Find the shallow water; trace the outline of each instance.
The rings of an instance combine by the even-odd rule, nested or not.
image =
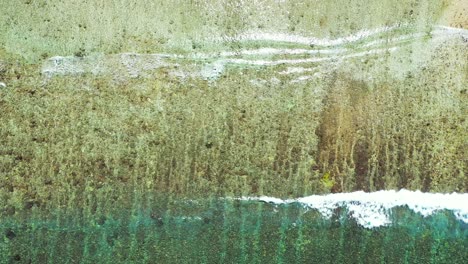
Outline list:
[[[0,144],[0,263],[465,263],[468,258],[468,218],[466,169],[468,32],[462,1],[376,1],[230,0],[86,1],[78,6],[70,1],[0,1]]]
[[[45,217],[37,215],[20,221],[3,219],[0,229],[3,235],[3,241],[0,245],[0,253],[4,259],[21,259],[21,263],[72,262],[90,263],[299,263],[461,263],[468,258],[468,223],[454,217],[454,211],[440,208],[425,216],[414,211],[414,205],[409,207],[401,202],[386,209],[389,224],[380,226],[363,226],[361,219],[356,218],[356,194],[342,194],[341,197],[348,197],[349,201],[339,206],[322,205],[312,208],[299,201],[277,204],[278,200],[262,198],[258,200],[249,199],[161,200],[152,208],[137,209],[104,215],[98,213],[91,216],[70,212],[56,212]],[[437,200],[437,194],[427,194],[425,198]],[[418,193],[407,193],[406,197],[418,197]],[[332,209],[325,217],[322,209]],[[459,208],[466,215],[466,204]]]
[[[433,26],[430,30],[420,31],[408,25],[398,25],[357,32],[351,35],[335,39],[307,37],[296,35],[254,32],[240,34],[237,38],[241,45],[247,47],[253,42],[257,43],[254,48],[239,49],[234,51],[218,50],[214,52],[199,52],[184,54],[149,54],[127,53],[112,55],[96,54],[83,57],[69,56],[56,56],[44,61],[41,73],[47,78],[55,76],[92,74],[99,75],[109,75],[115,78],[150,78],[155,76],[151,74],[159,69],[166,69],[169,75],[183,80],[197,78],[208,80],[215,80],[223,76],[227,68],[248,68],[259,71],[263,67],[276,67],[277,75],[293,75],[293,81],[305,81],[319,77],[326,73],[349,64],[365,68],[370,71],[379,71],[386,65],[392,77],[401,77],[411,71],[416,70],[437,55],[438,47],[453,43],[462,42],[468,38],[468,30],[439,26]],[[384,64],[377,67],[370,67],[366,65],[370,60]],[[374,72],[367,78],[377,77],[380,72]]]

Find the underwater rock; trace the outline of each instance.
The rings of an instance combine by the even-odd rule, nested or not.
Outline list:
[[[10,240],[14,239],[14,237],[15,239],[17,235],[16,234],[12,229],[7,229],[5,232],[5,237]]]

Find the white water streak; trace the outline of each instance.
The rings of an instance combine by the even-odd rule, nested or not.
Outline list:
[[[369,50],[363,52],[353,53],[341,56],[317,57],[308,58],[304,59],[291,59],[269,60],[260,60],[238,59],[229,59],[221,60],[226,63],[235,64],[239,64],[261,66],[272,66],[286,64],[296,64],[313,63],[326,61],[330,61],[339,59],[343,59],[359,57],[376,54],[388,52],[392,52],[398,49],[400,47],[390,47],[392,48],[380,49]]]
[[[361,191],[350,193],[341,193],[325,195],[316,195],[295,199],[284,200],[265,196],[259,197],[243,197],[239,200],[261,201],[276,204],[282,204],[299,203],[304,205],[305,207],[318,210],[325,218],[330,218],[336,208],[343,206],[347,207],[353,217],[362,227],[369,228],[384,226],[391,224],[390,215],[392,208],[400,206],[406,206],[413,211],[420,214],[425,217],[429,216],[440,210],[449,210],[453,212],[456,218],[468,224],[468,193],[453,193],[449,194],[435,193],[425,193],[417,191],[402,190],[398,191],[382,191],[367,193]]]
[[[358,41],[364,38],[370,37],[378,34],[394,30],[400,27],[400,25],[395,25],[393,26],[383,27],[370,30],[363,30],[351,35],[344,37],[332,39],[328,38],[305,37],[303,36],[280,33],[256,32],[248,32],[240,35],[235,38],[237,39],[246,41],[265,41],[284,42],[301,44],[310,45],[331,46],[335,46]]]
[[[426,37],[441,38],[456,36],[468,37],[468,30],[452,28],[443,26],[435,26],[432,32],[427,33],[419,32],[391,38],[384,38],[385,34],[376,40],[367,40],[350,48],[337,47],[342,44],[356,42],[386,32],[396,30],[400,26],[392,26],[362,31],[346,37],[334,39],[318,39],[280,33],[249,33],[242,35],[240,39],[247,40],[251,39],[297,43],[302,44],[315,44],[331,47],[327,49],[308,49],[272,48],[266,47],[262,48],[236,51],[227,51],[207,53],[194,53],[186,55],[176,54],[142,54],[126,53],[108,56],[102,55],[79,58],[72,56],[59,56],[53,57],[44,62],[42,72],[47,76],[55,75],[80,74],[89,72],[95,74],[118,72],[122,70],[119,66],[123,66],[130,77],[137,77],[143,75],[147,72],[162,67],[179,66],[173,61],[188,60],[211,60],[206,66],[202,67],[200,73],[186,73],[181,75],[199,76],[204,77],[214,75],[218,77],[226,64],[234,64],[258,66],[294,65],[310,63],[318,63],[330,61],[341,61],[347,59],[395,51],[400,48],[403,44]],[[275,55],[310,55],[305,58],[291,58],[271,59],[267,57]],[[288,74],[288,71],[284,71],[280,74]],[[244,56],[255,56],[250,58]]]

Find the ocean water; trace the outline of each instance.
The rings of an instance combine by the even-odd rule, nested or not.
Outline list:
[[[103,148],[101,163],[77,176],[69,165],[82,166],[81,161],[67,160],[49,153],[45,142],[18,141],[26,148],[34,144],[31,156],[38,172],[36,186],[29,182],[28,160],[14,151],[4,151],[0,165],[10,169],[0,183],[0,263],[391,263],[468,263],[468,198],[463,154],[466,104],[468,34],[467,25],[438,20],[446,1],[402,1],[400,6],[391,1],[353,1],[342,6],[334,2],[273,0],[241,1],[162,1],[97,1],[100,5],[71,7],[64,1],[23,2],[17,6],[0,1],[6,15],[0,18],[0,55],[10,53],[23,58],[27,67],[0,57],[0,92],[16,100],[15,88],[32,87],[18,96],[32,95],[23,108],[39,113],[57,100],[66,98],[71,102],[81,94],[94,94],[88,102],[93,110],[93,99],[100,99],[99,82],[125,90],[125,84],[136,86],[122,94],[116,93],[115,104],[101,115],[78,116],[93,129],[94,143],[87,145],[86,136],[71,133],[81,125],[71,125],[57,116],[43,119],[48,131],[73,152],[73,147],[86,145],[88,151],[112,136],[119,139]],[[127,109],[116,110],[120,102],[132,106],[131,114],[165,127],[162,134],[147,133],[136,141],[131,130],[112,134],[112,117],[100,128],[99,119],[124,113]],[[12,121],[0,130],[7,139],[28,138],[32,126],[22,130]],[[129,103],[132,93],[163,85],[171,83],[156,96],[141,97],[144,103]],[[209,99],[209,92],[224,89],[237,94],[228,101],[239,106],[218,105],[221,98]],[[288,123],[298,105],[303,119],[313,120],[302,128]],[[248,111],[266,117],[272,125],[252,121],[241,128]],[[175,87],[183,87],[181,99],[174,99],[164,93]],[[56,124],[75,137],[68,141],[55,134]],[[79,84],[71,92],[56,87],[69,81]],[[22,81],[20,72],[30,69],[38,70],[30,74],[34,80]],[[98,161],[92,154],[83,158],[83,163]],[[262,195],[272,193],[293,197],[286,199]],[[232,124],[239,125],[235,136],[229,135]],[[195,131],[186,130],[183,122],[191,123]],[[254,156],[245,159],[236,156],[240,152]],[[196,86],[202,87],[199,93],[187,93]],[[67,187],[56,194],[51,186]],[[113,157],[109,153],[115,149],[125,149]],[[432,192],[410,191],[402,188],[421,189]],[[329,137],[319,136],[321,130],[329,132]],[[232,147],[225,156],[223,144]],[[196,114],[204,115],[214,120],[203,120]],[[206,102],[189,97],[207,97]],[[286,86],[291,92],[281,95]],[[41,102],[40,96],[52,96]],[[127,154],[137,158],[125,160]]]
[[[151,208],[135,208],[110,214],[94,214],[90,216],[77,212],[56,212],[45,216],[37,215],[18,221],[3,219],[0,227],[3,237],[0,247],[0,254],[5,263],[17,261],[21,263],[221,263],[463,263],[468,257],[468,211],[466,194],[430,194],[403,190],[399,192],[385,191],[373,193],[358,192],[306,197],[294,200],[284,200],[266,197],[213,198],[204,200],[162,199]]]
[[[239,34],[235,39],[243,48],[227,51],[225,45],[233,40],[205,40],[219,45],[210,52],[156,53],[130,53],[112,54],[96,53],[85,56],[55,56],[45,60],[42,66],[42,74],[46,79],[56,76],[79,76],[85,74],[111,76],[119,80],[135,78],[151,78],[153,73],[160,69],[165,69],[168,75],[180,80],[187,81],[198,79],[214,81],[226,74],[239,74],[241,70],[261,71],[273,68],[276,74],[269,74],[270,79],[251,79],[254,85],[265,85],[280,79],[287,79],[293,83],[302,83],[326,77],[330,72],[349,67],[354,70],[355,78],[368,82],[376,81],[385,73],[393,78],[402,79],[411,72],[415,74],[421,71],[421,67],[436,59],[443,48],[451,49],[455,46],[467,41],[468,30],[437,25],[419,30],[410,25],[397,24],[390,26],[363,30],[347,36],[336,38],[319,38],[281,33],[247,32]]]

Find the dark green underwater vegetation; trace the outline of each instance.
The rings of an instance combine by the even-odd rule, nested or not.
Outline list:
[[[117,212],[110,214],[95,213],[91,218],[79,210],[51,213],[44,218],[34,214],[31,218],[21,220],[5,219],[0,227],[3,236],[0,248],[3,263],[463,263],[468,257],[468,225],[455,219],[450,211],[441,211],[425,218],[404,207],[392,208],[393,225],[371,229],[362,228],[350,217],[346,207],[337,208],[330,219],[324,219],[316,210],[309,210],[297,204],[275,206],[266,203],[216,199],[206,199],[197,201],[185,200],[161,200],[152,207]]]

